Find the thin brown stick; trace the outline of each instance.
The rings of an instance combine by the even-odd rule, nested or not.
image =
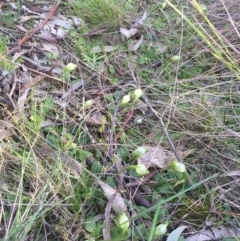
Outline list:
[[[171,138],[168,133],[167,129],[165,127],[164,123],[162,119],[158,114],[157,112],[152,106],[149,102],[146,96],[144,95],[142,96],[145,102],[148,106],[151,111],[158,120],[160,125],[161,126],[163,131],[166,136],[169,143],[174,154],[176,158],[179,162],[183,162],[179,155],[178,154],[176,149],[171,139]]]
[[[167,129],[165,127],[164,123],[162,119],[158,114],[157,112],[152,106],[145,95],[144,93],[142,96],[145,102],[148,106],[151,111],[158,120],[160,125],[161,126],[163,131],[166,136],[169,143],[174,154],[176,158],[179,162],[183,162],[179,155],[178,154],[174,145],[171,139],[171,138],[168,133]],[[130,67],[129,65],[132,76],[136,83],[137,83],[137,81],[131,66]]]

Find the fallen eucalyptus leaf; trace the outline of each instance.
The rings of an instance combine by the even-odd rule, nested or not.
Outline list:
[[[150,167],[161,168],[161,169],[166,168],[170,165],[170,163],[176,159],[176,158],[173,152],[167,150],[160,146],[156,147],[144,147],[148,149],[148,152],[142,155],[138,158],[138,164],[142,164],[146,166],[146,167]],[[180,158],[184,158],[193,152],[193,150],[191,149],[183,151],[182,152],[183,148],[184,147],[180,146],[176,148],[176,149],[180,157]]]
[[[101,187],[103,191],[105,196],[106,196],[108,200],[112,200],[113,198],[112,207],[112,208],[116,214],[120,214],[126,211],[127,211],[127,207],[125,203],[124,198],[119,194],[117,190],[114,189],[108,185],[103,182],[99,180],[98,181],[98,182]]]
[[[60,55],[59,54],[58,47],[54,44],[47,42],[41,42],[42,45],[45,50],[54,54]]]

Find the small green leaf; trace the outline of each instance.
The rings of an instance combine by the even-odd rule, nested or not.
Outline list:
[[[110,73],[113,74],[115,73],[115,69],[113,65],[110,64],[108,68]]]
[[[93,165],[91,167],[91,172],[95,174],[100,173],[101,173],[102,170],[102,166],[100,162],[98,161],[94,161]]]
[[[72,63],[67,64],[66,67],[65,65],[63,69],[65,70],[63,71],[70,72],[76,69],[77,65]]]
[[[53,98],[48,98],[44,101],[43,106],[43,110],[44,114],[48,114],[52,108],[53,108],[54,104]]]
[[[118,154],[119,154],[122,160],[126,162],[129,158],[128,157],[128,150],[124,147],[120,147],[118,150]]]
[[[129,228],[126,233],[122,234],[122,229],[120,227],[116,227],[114,228],[110,231],[112,239],[111,241],[124,241],[128,239],[131,235],[131,231]]]
[[[148,237],[146,227],[142,224],[137,225],[134,229],[134,234],[138,239],[136,240],[147,240],[147,235]]]
[[[142,54],[138,60],[138,62],[140,65],[145,64],[145,56],[143,55]]]
[[[84,227],[88,232],[93,233],[94,233],[96,228],[97,228],[96,223],[97,222],[95,222],[93,217],[88,217],[85,219],[84,226]]]
[[[94,101],[95,100],[87,100],[84,104],[84,108],[87,108],[93,105]]]
[[[114,188],[116,188],[116,184],[114,178],[111,176],[107,176],[106,181],[106,183],[110,186]]]
[[[89,152],[84,150],[78,149],[77,151],[76,149],[75,155],[76,159],[80,161],[84,161],[89,157],[93,155]]]
[[[59,147],[59,140],[60,139],[56,138],[56,136],[49,134],[47,136],[47,141],[49,142],[54,146]]]

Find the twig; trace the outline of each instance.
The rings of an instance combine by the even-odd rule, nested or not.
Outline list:
[[[135,187],[131,187],[133,188],[130,188],[130,193],[134,201],[138,206],[142,206],[146,208],[150,208],[152,205],[141,193],[138,188],[137,190]]]
[[[176,150],[176,149],[171,139],[171,138],[168,133],[167,129],[166,129],[162,119],[158,114],[157,112],[152,106],[149,102],[146,96],[143,93],[143,96],[142,96],[145,102],[148,106],[151,111],[158,120],[160,125],[161,126],[163,131],[166,136],[169,143],[174,154],[176,158],[179,162],[183,162],[182,161]]]
[[[111,240],[110,227],[110,223],[111,211],[115,197],[116,197],[118,191],[116,191],[113,195],[111,199],[110,198],[105,209],[105,215],[104,213],[105,219],[104,221],[105,225],[102,231],[104,239],[105,240]]]
[[[179,162],[183,162],[182,161],[180,157],[177,152],[175,147],[166,129],[162,119],[158,114],[156,110],[155,110],[149,102],[146,96],[145,95],[144,93],[142,96],[146,104],[147,104],[151,111],[158,120],[163,131],[166,136],[169,143],[174,154],[176,158]],[[137,83],[137,81],[131,66],[129,66],[132,76],[136,83]]]
[[[60,240],[54,231],[49,223],[44,219],[44,224],[49,230],[54,237],[56,241],[59,241]]]

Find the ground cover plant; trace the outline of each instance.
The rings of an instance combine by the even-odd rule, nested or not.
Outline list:
[[[7,240],[180,240],[236,240],[240,239],[239,214],[239,132],[239,7],[240,1],[205,1],[139,1],[131,0],[119,2],[114,0],[62,1],[54,2],[5,2],[1,4],[0,37],[0,164],[1,170],[0,183],[0,240]]]

